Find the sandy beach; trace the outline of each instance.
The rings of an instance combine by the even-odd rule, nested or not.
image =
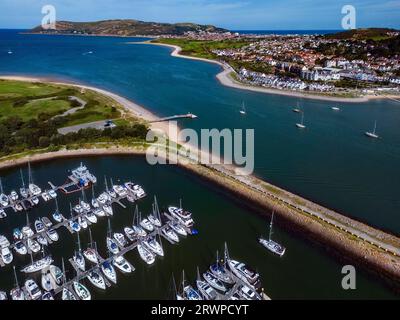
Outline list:
[[[275,94],[293,97],[317,100],[348,103],[361,103],[376,99],[391,99],[400,102],[397,100],[400,96],[394,95],[377,96],[375,95],[365,95],[361,97],[350,98],[329,96],[300,92],[253,86],[241,83],[232,78],[231,73],[235,72],[232,67],[225,63],[214,60],[189,56],[180,54],[182,48],[178,46],[174,45],[159,43],[155,43],[148,41],[142,42],[128,42],[128,44],[142,44],[163,46],[172,48],[171,56],[187,59],[202,61],[219,65],[224,69],[216,75],[216,77],[222,85],[238,89],[239,89],[268,94]]]

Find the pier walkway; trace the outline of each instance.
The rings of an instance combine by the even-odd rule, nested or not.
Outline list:
[[[170,116],[168,117],[160,118],[156,120],[148,121],[151,123],[161,122],[175,120],[187,118],[192,119],[196,119],[197,117],[197,116],[191,113],[186,113],[188,114],[183,114]]]

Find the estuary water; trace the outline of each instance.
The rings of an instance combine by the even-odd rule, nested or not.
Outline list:
[[[48,180],[57,186],[64,183],[70,170],[76,168],[82,160],[99,180],[95,188],[96,196],[104,190],[104,174],[115,183],[122,181],[133,181],[143,186],[149,196],[137,202],[143,217],[150,213],[153,196],[156,195],[161,210],[170,205],[178,205],[180,197],[184,207],[192,211],[199,234],[182,238],[179,244],[172,245],[163,239],[165,255],[162,259],[157,258],[155,264],[149,267],[139,257],[137,250],[127,253],[125,257],[136,269],[131,275],[124,275],[117,271],[118,283],[105,291],[96,290],[88,281],[84,280],[94,299],[164,299],[171,298],[172,288],[172,273],[178,283],[184,268],[188,280],[193,284],[196,278],[196,266],[203,273],[216,258],[216,251],[220,250],[221,258],[224,242],[228,244],[231,257],[247,263],[260,273],[265,291],[272,299],[378,299],[395,297],[390,291],[375,280],[365,276],[361,271],[357,272],[356,280],[357,290],[343,290],[341,286],[342,275],[341,270],[343,265],[327,255],[321,248],[311,246],[303,240],[281,230],[277,218],[273,238],[287,247],[284,257],[280,258],[265,250],[256,240],[259,235],[267,236],[268,221],[246,209],[242,205],[220,193],[216,187],[205,183],[183,169],[167,165],[149,166],[143,157],[125,156],[109,156],[105,157],[72,158],[32,164],[33,181],[43,189],[48,188]],[[61,266],[61,259],[64,258],[68,278],[74,277],[75,273],[68,260],[77,248],[77,237],[64,228],[58,229],[60,240],[47,248],[46,252],[52,255],[56,265]],[[134,206],[125,200],[126,210],[114,204],[114,215],[111,219],[112,232],[123,232],[123,227],[132,225]],[[10,211],[8,217],[0,221],[0,233],[11,239],[13,227],[23,227],[26,223],[26,213],[15,214]],[[106,256],[105,238],[107,233],[107,218],[100,218],[98,223],[91,226],[93,237],[102,256]],[[1,172],[4,188],[9,192],[21,185],[19,169],[15,168]],[[41,199],[41,204],[29,212],[29,219],[32,224],[39,217],[51,217],[55,207],[54,200],[44,204]],[[65,217],[69,217],[69,203],[75,204],[81,194],[65,195],[59,192],[58,200],[60,211]],[[9,290],[15,285],[11,267],[0,268],[0,290]],[[18,270],[30,262],[29,256],[20,257],[15,253],[13,262]],[[82,249],[86,248],[89,241],[88,231],[81,231],[80,236]],[[25,281],[26,275],[18,272],[20,284]],[[40,284],[40,274],[36,274],[32,276]],[[86,197],[91,200],[91,190],[86,190]],[[27,166],[22,168],[27,179]],[[40,258],[41,254],[37,254],[36,258]]]
[[[13,30],[2,30],[0,34],[0,74],[13,74],[46,76],[89,84],[115,92],[137,102],[159,115],[165,116],[182,113],[192,112],[200,117],[194,121],[185,120],[180,122],[181,127],[204,128],[255,128],[255,175],[330,208],[396,234],[400,233],[400,193],[400,103],[389,100],[375,100],[364,103],[336,103],[257,93],[224,87],[214,78],[221,68],[214,64],[171,57],[169,48],[142,44],[128,44],[128,42],[145,40],[137,38],[25,35]],[[302,131],[296,130],[295,123],[299,121],[299,115],[291,111],[298,101],[304,112],[307,129]],[[364,136],[364,131],[371,130],[377,120],[377,132],[382,139],[372,140]],[[247,114],[244,118],[239,112],[243,100],[247,105]],[[331,106],[341,106],[341,112],[332,111]]]

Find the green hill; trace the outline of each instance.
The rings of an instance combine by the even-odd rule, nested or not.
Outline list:
[[[386,28],[367,28],[365,29],[358,29],[348,30],[341,32],[333,34],[326,35],[325,37],[328,39],[355,40],[374,40],[376,41],[388,39],[394,37],[394,33],[399,32],[398,30]]]

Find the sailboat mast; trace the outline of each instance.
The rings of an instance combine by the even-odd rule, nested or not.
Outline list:
[[[80,232],[77,232],[78,246],[78,251],[81,252],[80,238],[79,233]]]
[[[269,236],[269,241],[271,240],[272,234],[273,220],[274,216],[274,212],[273,210],[270,223]]]
[[[3,193],[3,188],[1,178],[0,179],[0,193],[3,194],[4,192]]]
[[[376,134],[376,130],[377,122],[375,119],[374,127],[373,134]]]
[[[63,279],[63,284],[67,283],[66,282],[66,275],[64,262],[64,258],[62,258],[62,265]]]
[[[88,229],[89,231],[89,239],[90,241],[89,246],[92,247],[93,243],[92,235],[90,226]]]
[[[25,189],[25,185],[23,175],[22,169],[20,169],[20,173],[22,184],[23,189]]]
[[[17,289],[21,288],[19,286],[19,284],[16,271],[15,265],[14,264],[13,269],[15,280],[15,284]]]

